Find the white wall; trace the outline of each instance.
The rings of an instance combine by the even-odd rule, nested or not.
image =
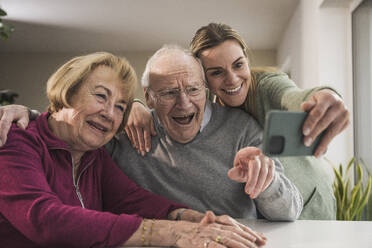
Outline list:
[[[65,53],[0,53],[0,89],[11,89],[18,93],[20,97],[16,98],[16,104],[22,104],[44,112],[48,104],[45,92],[45,84],[50,75],[61,65],[73,57],[81,54]],[[116,53],[127,58],[135,69],[140,78],[144,70],[145,64],[147,60],[153,53],[153,51],[145,51],[143,52],[122,52]],[[252,64],[254,66],[275,66],[276,58],[276,52],[271,50],[254,50],[251,52],[253,57]],[[136,87],[138,91],[143,90],[139,87]]]
[[[342,95],[346,105],[350,112],[352,118],[352,77],[351,54],[351,15],[347,2],[343,1],[341,6],[333,3],[331,7],[323,2],[327,0],[316,1],[301,0],[291,20],[279,46],[277,56],[277,62],[279,66],[284,65],[290,70],[293,79],[300,87],[307,88],[325,84],[334,88]],[[326,157],[337,164],[340,163],[346,163],[353,155],[353,138],[352,125],[350,125],[346,131],[336,137],[329,147]]]

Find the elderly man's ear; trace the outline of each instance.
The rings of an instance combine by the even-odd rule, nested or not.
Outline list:
[[[153,109],[155,105],[155,101],[154,97],[152,97],[149,93],[147,89],[144,89],[145,96],[146,102],[147,105],[149,109]]]

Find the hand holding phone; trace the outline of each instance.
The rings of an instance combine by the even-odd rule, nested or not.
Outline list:
[[[302,126],[308,114],[309,113],[303,112],[275,111],[270,111],[266,116],[263,139],[263,153],[268,156],[273,156],[277,157],[284,156],[309,156],[313,154],[324,132],[319,135],[312,144],[312,145],[308,147],[304,145],[303,141]]]

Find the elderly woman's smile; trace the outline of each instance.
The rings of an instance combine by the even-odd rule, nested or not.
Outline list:
[[[71,108],[64,107],[53,115],[57,121],[51,120],[52,128],[57,131],[57,136],[67,141],[73,150],[85,151],[99,148],[109,141],[116,133],[122,121],[124,112],[127,105],[123,93],[122,84],[119,78],[114,72],[112,68],[105,66],[99,66],[84,80],[82,84],[72,96],[70,102]]]

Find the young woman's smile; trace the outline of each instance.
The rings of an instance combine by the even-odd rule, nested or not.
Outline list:
[[[243,104],[246,98],[251,81],[251,76],[247,58],[245,56],[242,48],[236,40],[227,40],[217,46],[207,49],[202,52],[200,57],[202,61],[209,87],[212,93],[216,94],[226,105],[234,107],[235,106],[239,106]]]

